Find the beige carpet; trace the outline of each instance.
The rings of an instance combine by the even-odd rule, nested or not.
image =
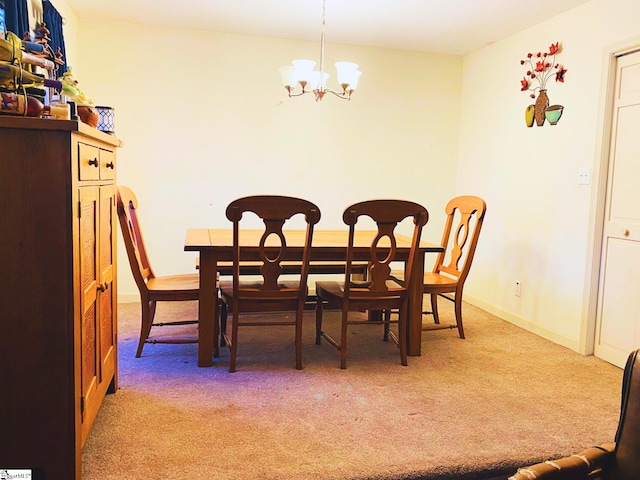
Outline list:
[[[305,327],[304,371],[294,370],[293,330],[285,327],[245,327],[240,333],[238,372],[229,375],[227,349],[212,368],[197,368],[195,344],[145,346],[142,358],[134,359],[139,327],[139,304],[120,304],[119,309],[119,392],[106,398],[83,451],[83,479],[206,479],[233,480],[284,479],[297,480],[483,478],[515,471],[516,466],[576,452],[588,446],[613,440],[618,420],[622,370],[593,357],[584,357],[527,332],[465,303],[466,340],[459,339],[456,331],[423,332],[423,356],[409,358],[409,367],[402,367],[394,344],[381,342],[381,326],[351,328],[348,370],[338,369],[338,352],[327,344],[314,345],[313,313],[308,314]],[[166,320],[183,314],[195,318],[196,304],[160,304],[157,319]],[[327,331],[337,328],[337,314],[328,315]],[[443,301],[441,314],[445,320],[452,315],[449,302]],[[184,334],[193,334],[195,326],[183,327]]]

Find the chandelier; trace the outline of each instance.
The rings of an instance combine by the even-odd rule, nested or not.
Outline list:
[[[358,69],[358,65],[350,62],[336,62],[337,78],[341,91],[337,91],[326,87],[329,74],[324,71],[324,56],[325,34],[326,0],[323,0],[322,25],[320,47],[320,70],[313,70],[316,62],[312,60],[302,59],[292,61],[292,66],[284,66],[279,68],[285,88],[289,97],[295,97],[310,93],[314,93],[316,101],[320,101],[326,93],[331,93],[340,98],[350,100],[351,95],[355,90],[361,73]]]

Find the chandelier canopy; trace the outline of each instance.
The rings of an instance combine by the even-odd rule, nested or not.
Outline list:
[[[361,74],[356,63],[342,61],[335,63],[340,91],[327,88],[326,83],[330,75],[324,71],[326,0],[323,0],[322,25],[320,47],[320,61],[319,70],[314,70],[316,62],[312,60],[304,59],[293,60],[292,65],[279,68],[284,85],[289,97],[295,97],[310,93],[314,93],[316,101],[320,101],[326,93],[331,93],[340,98],[349,100],[356,88]]]

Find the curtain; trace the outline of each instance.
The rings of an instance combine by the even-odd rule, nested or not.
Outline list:
[[[14,33],[20,38],[22,38],[25,32],[29,31],[29,21],[27,0],[5,0],[5,17],[6,29]]]
[[[67,71],[66,56],[63,28],[63,21],[62,17],[49,0],[43,0],[43,19],[50,32],[50,45],[53,52],[57,52],[59,48],[62,55],[62,59],[65,63],[64,65],[60,65],[57,71],[56,76],[58,77]]]

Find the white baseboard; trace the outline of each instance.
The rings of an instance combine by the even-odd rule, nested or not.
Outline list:
[[[579,342],[568,338],[519,316],[513,314],[502,309],[471,296],[465,295],[464,301],[490,313],[500,318],[552,342],[560,345],[579,353]]]
[[[139,303],[140,301],[140,297],[139,293],[127,294],[120,294],[119,292],[118,297],[118,303]]]

